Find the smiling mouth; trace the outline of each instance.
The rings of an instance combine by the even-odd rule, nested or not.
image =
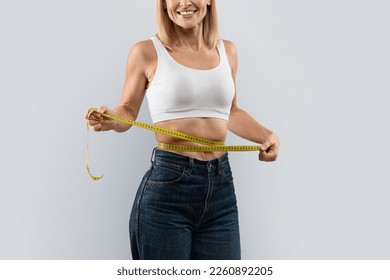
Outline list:
[[[195,14],[197,11],[198,10],[192,10],[190,11],[177,11],[177,15],[178,14],[182,16],[187,16]]]

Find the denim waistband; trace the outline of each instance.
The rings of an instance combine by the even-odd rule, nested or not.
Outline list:
[[[153,151],[151,161],[156,164],[163,163],[193,170],[206,171],[211,171],[220,169],[225,166],[229,165],[228,153],[225,153],[221,156],[212,160],[204,161],[171,152],[162,150],[155,148]]]

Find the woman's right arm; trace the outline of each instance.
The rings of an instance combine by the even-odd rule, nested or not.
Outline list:
[[[135,44],[128,56],[126,68],[126,76],[121,98],[116,108],[112,110],[106,106],[102,106],[97,109],[97,112],[90,112],[94,109],[89,108],[86,115],[89,125],[93,127],[94,131],[101,131],[114,130],[118,132],[123,132],[128,130],[131,126],[131,125],[107,118],[101,115],[104,113],[107,114],[114,115],[133,120],[137,118],[145,93],[146,88],[151,74],[156,67],[157,61],[152,41],[148,40]]]

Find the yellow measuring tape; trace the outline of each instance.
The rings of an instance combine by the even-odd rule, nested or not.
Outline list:
[[[226,146],[223,142],[219,142],[202,138],[165,128],[161,128],[156,126],[112,115],[99,113],[104,117],[108,118],[155,132],[167,135],[180,139],[201,144],[205,146],[189,146],[169,144],[162,143],[158,143],[157,148],[164,150],[170,150],[190,152],[208,152],[223,151],[227,152],[229,151],[233,152],[254,151],[260,151],[260,145],[242,145]],[[98,180],[104,177],[104,174],[100,176],[96,176],[92,175],[88,163],[89,153],[88,143],[89,145],[89,125],[87,120],[87,143],[86,162],[86,166],[88,173],[93,180]],[[98,112],[94,109],[89,112],[90,115],[93,112]]]

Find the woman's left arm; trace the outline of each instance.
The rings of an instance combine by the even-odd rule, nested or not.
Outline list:
[[[279,140],[276,134],[256,121],[253,117],[244,110],[238,107],[237,104],[236,96],[234,96],[231,109],[228,126],[229,130],[238,136],[253,142],[261,144],[259,156],[259,160],[264,161],[274,161],[277,159],[279,148]],[[232,72],[232,76],[235,84],[236,84],[236,76],[238,65],[238,61],[236,49],[232,42],[224,40],[224,43],[228,57]]]

